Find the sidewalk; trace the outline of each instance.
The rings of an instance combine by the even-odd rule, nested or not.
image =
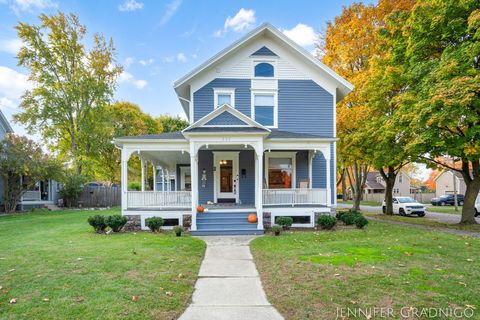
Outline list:
[[[206,254],[201,266],[190,306],[179,319],[184,320],[241,320],[245,319],[252,320],[277,320],[284,319],[268,301],[265,294],[248,245],[255,236],[211,236],[209,237],[201,237],[207,244]]]

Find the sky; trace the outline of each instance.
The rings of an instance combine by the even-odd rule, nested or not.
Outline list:
[[[21,95],[30,85],[27,80],[28,71],[17,66],[15,55],[21,44],[14,29],[18,22],[33,24],[39,24],[38,16],[42,13],[51,14],[59,11],[76,13],[89,32],[89,38],[94,33],[100,33],[108,38],[112,38],[117,52],[117,61],[124,67],[124,71],[118,79],[118,85],[114,96],[115,100],[126,100],[138,104],[143,111],[155,116],[167,113],[174,116],[184,114],[173,88],[173,82],[260,24],[268,22],[279,28],[288,36],[312,53],[319,33],[325,30],[327,21],[331,21],[342,12],[342,6],[347,6],[353,2],[349,0],[327,1],[285,1],[225,1],[179,0],[156,1],[136,0],[67,1],[51,0],[0,0],[0,108],[9,121],[12,115],[19,112],[18,107]],[[26,134],[21,125],[11,122],[14,131],[20,134]]]

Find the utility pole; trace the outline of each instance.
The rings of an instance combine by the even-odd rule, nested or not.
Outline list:
[[[452,170],[453,181],[454,197],[454,201],[455,211],[458,211],[457,194],[457,190],[456,175],[454,170]],[[455,168],[455,163],[452,156],[452,167]]]

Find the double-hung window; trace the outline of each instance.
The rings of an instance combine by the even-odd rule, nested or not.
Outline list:
[[[254,93],[253,98],[254,102],[253,111],[253,116],[255,121],[267,127],[276,127],[276,97],[274,93]]]
[[[214,89],[214,102],[215,108],[221,107],[222,106],[226,104],[234,108],[235,108],[235,90],[233,89]]]

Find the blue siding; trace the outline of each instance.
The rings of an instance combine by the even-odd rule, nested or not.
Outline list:
[[[239,157],[239,196],[241,203],[246,204],[255,204],[255,162],[254,151],[250,150],[245,150],[240,152]],[[242,178],[242,169],[246,169],[246,176]]]
[[[313,159],[312,164],[312,187],[315,188],[326,188],[326,161],[324,156],[320,153],[317,153]]]
[[[251,116],[251,92],[250,94],[251,83],[251,79],[239,79],[217,78],[198,90],[193,94],[194,98],[194,121],[196,121],[208,114],[214,110],[214,88],[235,88],[235,108],[249,117]]]
[[[209,201],[214,201],[214,187],[213,164],[213,153],[208,150],[200,150],[198,153],[198,198],[200,204],[205,204]],[[203,168],[205,169],[207,174],[207,180],[205,186],[206,187],[202,187],[202,180],[201,182]],[[195,192],[195,190],[192,191]]]
[[[319,135],[332,137],[334,134],[334,107],[333,96],[311,80],[278,80],[278,129],[287,131]]]
[[[264,46],[252,54],[252,56],[278,56],[275,53],[265,46]]]
[[[206,123],[205,125],[246,125],[248,124],[238,118],[234,115],[227,111],[225,111],[220,114],[211,120]]]
[[[308,151],[298,151],[296,155],[296,187],[300,187],[300,181],[308,180],[309,179],[308,164]]]

